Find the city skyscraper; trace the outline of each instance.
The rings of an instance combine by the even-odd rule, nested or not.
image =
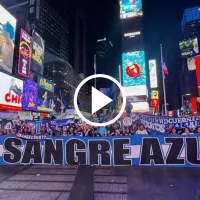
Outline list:
[[[120,3],[121,32],[122,42],[122,63],[121,67],[122,75],[122,84],[126,93],[128,101],[130,101],[133,107],[133,112],[142,112],[149,111],[148,96],[147,78],[146,65],[145,51],[143,35],[144,35],[143,30],[143,17],[142,0],[135,1],[131,1],[121,0]]]
[[[197,97],[200,95],[198,94],[200,83],[198,82],[198,78],[200,75],[196,65],[196,59],[199,55],[199,49],[200,27],[200,6],[197,7],[189,8],[184,11],[183,16],[181,27],[182,29],[182,33],[183,39],[179,42],[179,46],[182,57],[183,66],[181,76],[180,87],[181,85],[182,102],[182,106],[184,106],[185,110],[192,110],[188,109],[190,104],[192,109],[194,113],[198,111],[193,109],[197,107],[194,104],[194,102],[197,102]]]
[[[101,73],[105,74],[112,75],[113,70],[111,70],[109,69],[114,67],[113,59],[114,61],[113,54],[113,48],[114,48],[113,44],[109,38],[105,37],[104,38],[100,38],[96,40],[96,69],[97,73]]]

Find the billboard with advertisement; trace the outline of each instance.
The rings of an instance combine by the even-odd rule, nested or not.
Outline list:
[[[127,97],[133,96],[137,97],[135,96],[147,96],[148,98],[148,91],[147,86],[131,86],[129,87],[124,87],[124,91]]]
[[[38,87],[37,83],[34,82],[30,80],[24,80],[23,94],[22,101],[22,108],[23,110],[27,110],[36,111],[37,110],[38,96]]]
[[[158,87],[157,75],[157,71],[156,60],[149,60],[149,69],[150,83],[150,88],[151,88],[153,89]]]
[[[196,56],[195,58],[196,72],[197,84],[198,92],[199,97],[200,95],[200,56]]]
[[[38,93],[38,110],[40,111],[53,112],[55,106],[55,102],[54,87],[54,83],[44,78],[45,77],[38,76],[37,79],[39,88]]]
[[[10,73],[12,73],[13,61],[14,49],[15,45],[15,41],[16,23],[16,19],[4,8],[0,5],[0,69],[4,70]]]
[[[134,17],[141,16],[143,15],[142,6],[142,0],[120,0],[120,18],[123,19]]]
[[[132,103],[132,107],[133,106],[132,112],[148,112],[149,110],[149,106],[148,102],[135,102],[137,103]]]
[[[187,40],[181,41],[179,42],[179,46],[181,53],[182,56],[184,57],[188,57],[196,55],[200,52],[199,51],[198,39],[196,36],[195,38],[191,38]]]
[[[39,87],[38,90],[38,111],[51,112],[53,112],[53,109],[55,105],[54,102],[54,93],[47,90],[43,88]]]
[[[140,86],[145,85],[146,87],[147,81],[146,71],[145,60],[145,52],[143,51],[136,51],[134,52],[123,53],[122,56],[122,67],[123,85],[125,87],[136,86]]]
[[[32,44],[32,59],[31,70],[38,74],[43,75],[44,56],[44,48],[45,44],[44,41],[40,35],[36,32],[33,33]]]
[[[22,104],[23,83],[23,81],[14,77],[11,76],[0,72],[0,85],[3,87],[0,87],[0,109],[7,110],[12,110],[17,111],[21,110]]]
[[[51,81],[43,77],[38,75],[37,77],[37,81],[39,86],[40,87],[44,89],[54,93],[54,83]]]
[[[159,108],[159,92],[156,90],[152,90],[151,93],[151,102],[152,108],[157,109]]]
[[[20,39],[19,51],[18,62],[18,74],[24,77],[28,78],[30,77],[30,73],[31,57],[31,51],[32,41],[32,37],[22,29],[21,28]]]
[[[191,71],[196,70],[195,57],[189,57],[191,58],[187,58],[187,62],[188,70]]]

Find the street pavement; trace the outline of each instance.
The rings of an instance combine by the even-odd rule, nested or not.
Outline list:
[[[180,168],[146,167],[109,167],[73,166],[58,166],[37,165],[33,166],[0,166],[0,200],[71,200],[194,200],[200,187],[200,170],[197,168]]]

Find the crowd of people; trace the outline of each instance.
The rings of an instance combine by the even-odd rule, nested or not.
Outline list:
[[[31,135],[38,135],[53,136],[57,137],[66,136],[82,136],[80,137],[87,136],[92,137],[113,136],[120,136],[141,135],[152,135],[159,134],[152,131],[147,130],[143,124],[137,123],[134,124],[130,126],[124,126],[119,123],[116,123],[112,125],[105,127],[94,127],[90,125],[86,124],[80,124],[72,123],[64,126],[60,125],[56,126],[57,127],[49,125],[51,124],[43,125],[42,126],[40,131],[36,131],[35,127],[31,125],[24,121],[21,122],[16,124],[10,127],[0,131],[0,136],[6,135],[10,135],[10,134],[14,135],[18,133],[22,134]],[[166,130],[165,134],[178,135],[183,135],[200,134],[200,127],[195,128],[191,129],[187,127],[179,129],[176,128],[171,126],[167,129]]]

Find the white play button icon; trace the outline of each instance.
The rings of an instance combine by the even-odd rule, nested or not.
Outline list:
[[[114,78],[104,74],[97,74],[90,76],[83,80],[78,86],[75,91],[74,98],[74,105],[76,112],[82,120],[91,125],[97,127],[99,126],[102,127],[108,126],[114,123],[121,117],[124,112],[126,104],[126,96],[123,88],[119,82],[115,79]],[[85,117],[86,116],[85,113],[82,113],[85,111],[81,111],[78,105],[78,98],[79,92],[83,85],[89,81],[97,78],[103,78],[111,81],[115,83],[120,90],[123,101],[122,103],[120,112],[115,117],[109,121],[101,123],[100,122],[98,123],[91,120],[91,117],[92,116],[87,116],[90,120]],[[92,88],[92,103],[91,101],[92,107],[91,105],[92,114],[96,112],[108,104],[113,101],[113,100],[108,97],[93,87]]]
[[[112,99],[108,97],[104,94],[98,90],[93,87],[92,88],[92,114],[93,114],[108,104],[113,101]]]

